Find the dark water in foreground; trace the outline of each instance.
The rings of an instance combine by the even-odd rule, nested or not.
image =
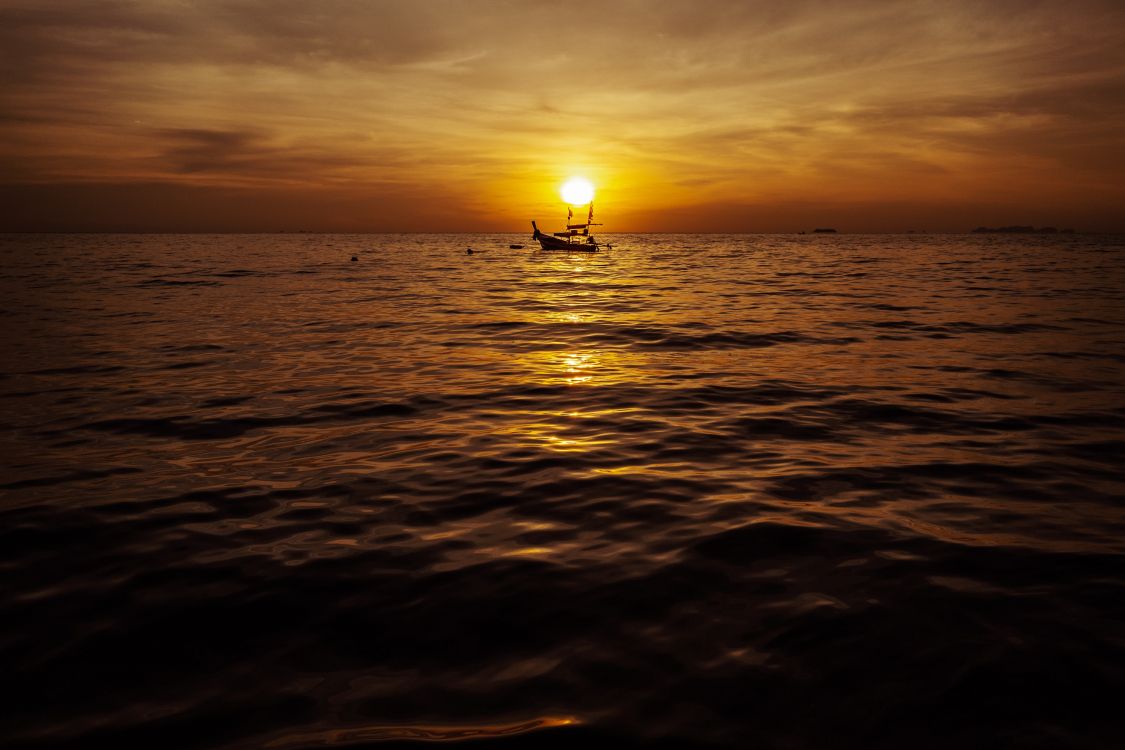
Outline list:
[[[966,236],[651,236],[596,257],[559,257],[506,249],[518,236],[289,236],[11,236],[0,238],[3,345],[0,524],[4,701],[0,743],[18,747],[279,748],[482,737],[470,747],[570,747],[603,739],[619,746],[799,748],[1125,747],[1120,707],[1125,671],[1125,250],[1115,238]]]

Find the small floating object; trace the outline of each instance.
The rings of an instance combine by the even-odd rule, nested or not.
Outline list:
[[[509,247],[511,249],[524,249],[525,246],[521,244],[510,244]]]
[[[474,251],[473,250],[471,247],[466,249],[466,254],[468,255],[472,255]]]
[[[358,257],[354,255],[350,258],[351,262],[356,262],[358,261]]]

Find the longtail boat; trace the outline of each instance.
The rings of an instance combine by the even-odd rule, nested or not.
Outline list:
[[[542,250],[553,251],[594,253],[603,248],[612,247],[607,243],[600,243],[590,234],[589,227],[602,225],[593,223],[594,207],[592,200],[590,206],[586,223],[571,223],[573,219],[573,209],[568,207],[568,217],[565,231],[548,234],[540,231],[535,220],[531,222],[534,230],[532,238],[538,241]]]

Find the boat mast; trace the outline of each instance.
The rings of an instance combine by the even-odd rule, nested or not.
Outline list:
[[[565,237],[568,244],[584,244],[583,242],[575,243],[575,237],[580,236],[589,237],[589,229],[593,224],[594,207],[593,200],[590,200],[587,222],[583,223],[571,223],[573,219],[573,207],[568,205],[568,214],[565,232],[556,232],[553,236],[560,237]]]

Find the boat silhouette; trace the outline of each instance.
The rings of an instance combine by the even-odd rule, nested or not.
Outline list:
[[[554,251],[593,253],[598,252],[602,248],[612,247],[607,243],[599,243],[589,232],[590,226],[602,226],[593,222],[594,205],[592,200],[589,205],[588,217],[586,223],[571,223],[573,216],[573,209],[568,207],[568,217],[565,231],[548,234],[540,231],[535,220],[531,222],[534,229],[532,239],[538,241],[542,250]]]

